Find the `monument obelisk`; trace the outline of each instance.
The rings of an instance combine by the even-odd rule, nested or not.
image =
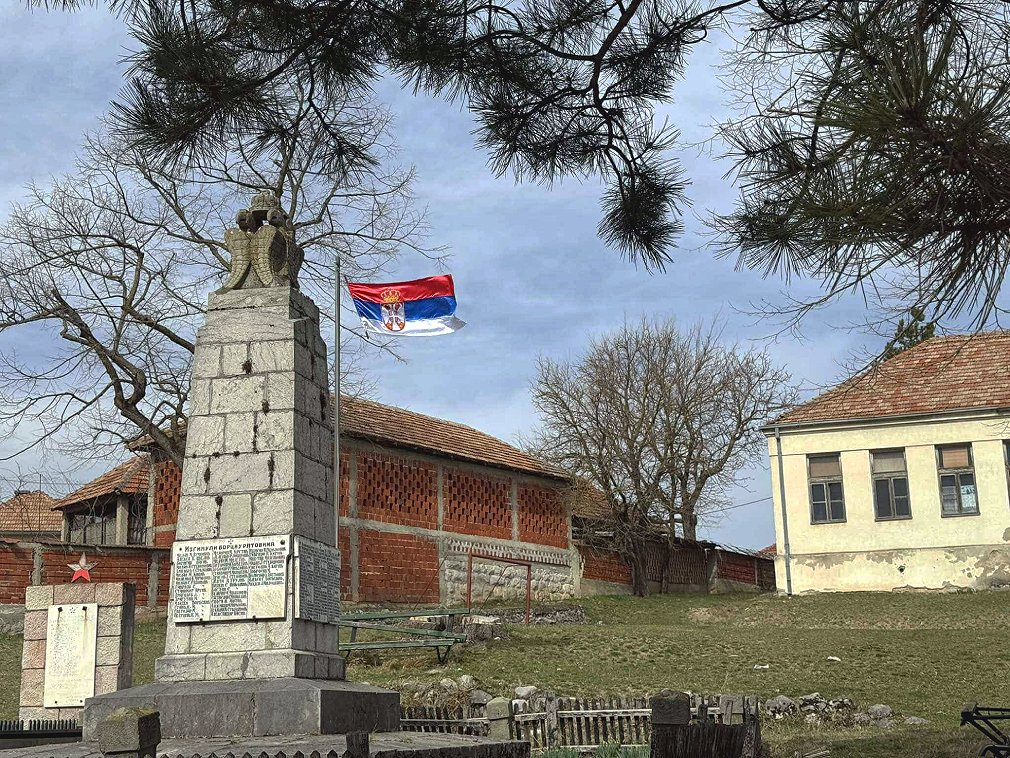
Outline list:
[[[199,330],[195,346],[180,507],[173,553],[165,654],[156,661],[156,683],[88,700],[84,716],[85,740],[100,718],[121,705],[156,707],[161,713],[163,734],[168,737],[248,736],[397,729],[398,693],[343,682],[344,661],[337,653],[340,560],[336,547],[332,442],[326,346],[320,336],[318,308],[298,288],[297,278],[302,259],[291,224],[273,193],[259,193],[224,236],[232,264],[226,284],[210,296],[205,324]]]

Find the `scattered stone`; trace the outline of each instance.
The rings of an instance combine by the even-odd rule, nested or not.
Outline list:
[[[754,667],[755,670],[766,670],[770,669],[770,664],[755,664]]]
[[[804,718],[804,723],[810,726],[816,727],[821,725],[823,721],[822,717],[816,713],[808,713]]]
[[[587,624],[588,622],[584,608],[577,605],[562,605],[564,606],[532,608],[531,613],[531,624]],[[520,624],[525,623],[525,609],[515,609],[502,613],[502,621],[507,624]]]
[[[837,699],[832,699],[827,702],[828,710],[839,712],[853,711],[856,708],[852,700],[848,698],[835,698]]]
[[[464,619],[462,627],[464,632],[467,636],[467,643],[473,643],[484,642],[505,637],[507,633],[499,617],[479,616],[469,616]]]
[[[897,725],[895,719],[891,718],[883,719],[876,722],[876,725],[882,728],[890,729]]]
[[[453,691],[458,689],[458,685],[456,681],[447,677],[440,680],[439,685],[444,689],[448,691]]]
[[[854,726],[869,726],[872,722],[872,718],[866,713],[860,712],[853,715],[852,719]]]
[[[515,694],[518,699],[529,700],[537,694],[538,688],[534,686],[517,686],[515,689]]]
[[[24,629],[24,623],[25,607],[22,605],[0,605],[0,634],[21,635]]]
[[[827,659],[828,661],[837,662],[841,662],[841,658],[836,656],[828,656]]]
[[[493,698],[493,696],[485,691],[480,689],[473,689],[470,694],[470,703],[474,706],[486,706]]]
[[[471,691],[477,687],[477,682],[475,678],[468,674],[462,674],[457,680],[458,685],[461,690]]]
[[[777,718],[781,718],[786,715],[796,713],[798,709],[797,703],[790,698],[784,695],[778,695],[765,701],[764,706],[766,713]]]
[[[891,718],[893,714],[892,710],[889,706],[882,704],[875,704],[868,707],[866,712],[873,720],[878,721]]]
[[[927,725],[931,722],[923,718],[914,716],[904,718],[904,724],[912,726],[920,726]]]

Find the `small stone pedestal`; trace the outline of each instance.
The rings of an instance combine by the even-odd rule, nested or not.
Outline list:
[[[132,683],[132,666],[135,601],[135,585],[126,583],[81,583],[26,587],[26,594],[19,718],[23,720],[38,719],[80,719],[85,699],[129,687]]]

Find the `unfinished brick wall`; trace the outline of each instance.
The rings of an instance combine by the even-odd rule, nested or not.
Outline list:
[[[438,493],[437,470],[434,465],[419,460],[369,453],[357,455],[357,492],[356,501],[358,518],[430,529],[436,529],[438,525]]]
[[[708,586],[708,571],[706,550],[692,547],[681,547],[673,550],[668,572],[668,581],[671,585],[690,586]]]
[[[0,604],[23,604],[25,599],[25,588],[31,584],[31,580],[33,565],[33,551],[31,547],[20,547],[14,544],[4,542],[0,542]]]
[[[173,526],[177,523],[180,498],[182,473],[180,467],[172,460],[161,460],[154,463],[154,483],[153,524],[156,530],[153,539],[153,544],[160,546],[169,546],[174,542],[175,534],[174,529],[158,531],[159,527]]]
[[[564,501],[564,494],[562,490],[555,488],[520,486],[517,492],[519,537],[520,541],[549,545],[557,547],[567,547],[569,539],[569,522]]]
[[[68,566],[79,559],[82,549],[87,552],[88,560],[97,564],[90,572],[93,582],[128,582],[137,586],[137,603],[143,606],[148,605],[150,594],[149,582],[152,562],[157,561],[159,565],[157,593],[153,597],[157,605],[167,605],[170,567],[170,551],[166,549],[140,549],[70,545],[54,543],[0,543],[0,604],[23,604],[25,599],[25,588],[31,586],[36,552],[41,560],[40,571],[40,585],[61,585],[69,583],[72,573]]]
[[[584,545],[579,545],[578,549],[580,554],[584,579],[595,580],[628,585],[632,585],[632,571],[621,555],[615,551],[597,549]]]
[[[774,561],[764,558],[717,548],[706,549],[703,545],[682,544],[674,549],[668,579],[671,591],[725,591],[725,586],[718,583],[727,581],[762,591],[775,591]],[[579,544],[578,547],[582,563],[583,579],[609,582],[632,586],[632,571],[619,553]],[[666,562],[666,546],[657,543],[649,546],[646,556],[648,578],[654,588],[662,579],[662,572]],[[709,576],[709,565],[713,560],[715,564],[714,575]]]
[[[717,563],[716,574],[717,578],[752,585],[757,585],[758,581],[755,557],[718,550],[717,555]]]
[[[444,468],[443,473],[443,498],[444,504],[443,527],[446,531],[508,540],[512,535],[511,485],[509,480],[475,475],[463,470]]]
[[[412,535],[361,529],[358,533],[360,557],[359,562],[359,578],[360,600],[365,601],[382,601],[439,603],[439,572],[438,546],[435,541]]]

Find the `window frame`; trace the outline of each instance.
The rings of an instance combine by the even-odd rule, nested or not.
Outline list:
[[[148,505],[146,496],[134,496],[129,500],[127,511],[126,545],[148,545],[147,514]]]
[[[972,442],[965,443],[954,443],[939,445],[935,445],[935,451],[937,470],[937,481],[939,490],[940,510],[941,518],[956,518],[980,515],[980,508],[977,477],[974,470],[974,454]],[[966,446],[968,454],[968,467],[957,467],[945,468],[941,465],[943,461],[942,450],[948,448],[956,448]],[[955,490],[957,498],[958,511],[954,513],[946,513],[943,506],[943,480],[945,476],[956,476],[956,483]],[[975,495],[975,508],[971,511],[964,511],[961,490],[961,476],[966,474],[972,476]]]
[[[841,524],[847,522],[847,511],[845,505],[844,474],[842,470],[841,453],[825,453],[807,454],[806,458],[807,474],[807,489],[810,518],[811,525]],[[835,456],[838,460],[839,475],[829,477],[812,477],[810,471],[811,458],[823,458]],[[818,485],[824,486],[826,520],[819,520],[815,518],[813,488]],[[837,519],[831,517],[831,501],[829,485],[838,483],[840,489],[842,517]]]
[[[870,450],[871,498],[873,505],[875,521],[898,521],[911,520],[913,516],[911,506],[911,497],[905,448],[885,448],[883,449]],[[874,473],[874,454],[901,453],[904,469],[900,475],[896,472]],[[876,481],[887,481],[891,508],[893,516],[881,516],[878,511]],[[904,479],[906,492],[905,498],[907,502],[908,515],[897,515],[894,488],[894,479]]]

